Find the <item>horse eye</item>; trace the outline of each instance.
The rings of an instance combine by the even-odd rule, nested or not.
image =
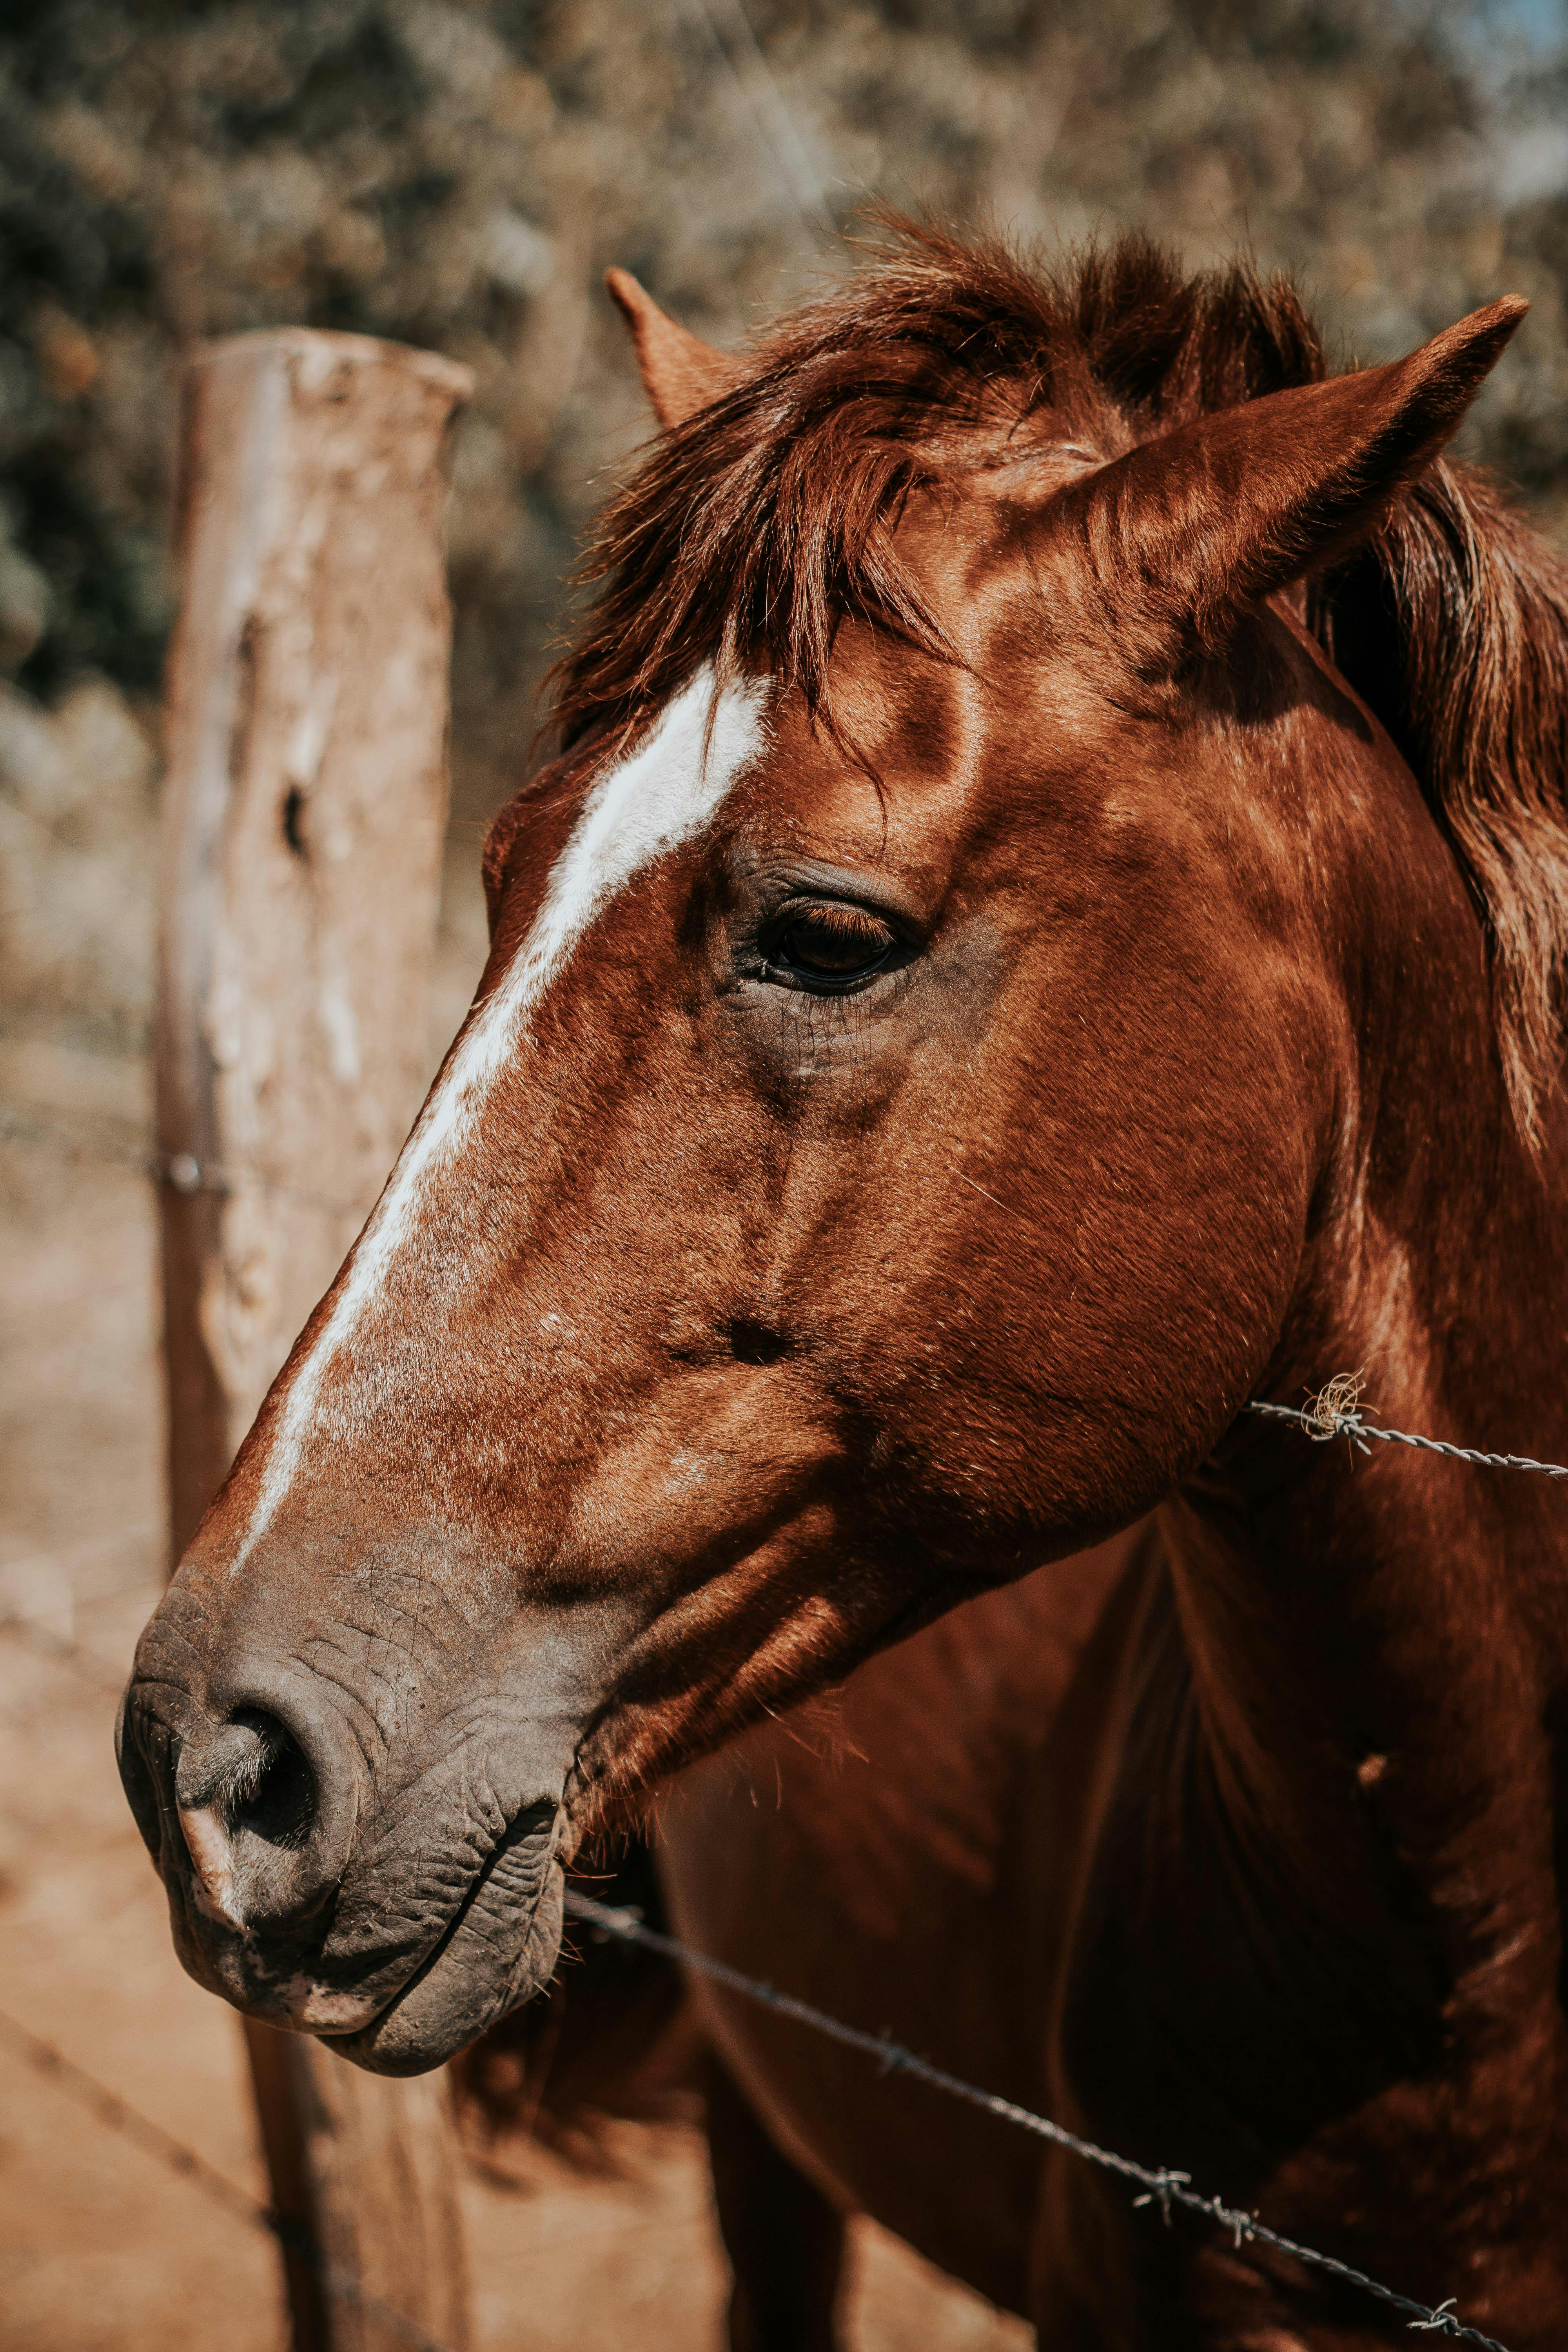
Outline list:
[[[767,961],[781,976],[839,988],[871,976],[889,959],[899,942],[891,926],[865,909],[837,902],[828,902],[792,913],[775,933],[767,950]]]

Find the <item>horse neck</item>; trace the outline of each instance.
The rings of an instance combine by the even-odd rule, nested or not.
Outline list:
[[[1284,1917],[1354,1921],[1353,1941],[1395,1942],[1417,1914],[1447,1951],[1440,1971],[1451,1984],[1511,1951],[1554,1999],[1559,1896],[1551,1829],[1561,1768],[1554,1727],[1568,1723],[1568,1631],[1559,1601],[1568,1564],[1568,1483],[1460,1464],[1392,1444],[1313,1444],[1297,1428],[1243,1416],[1207,1466],[1163,1515],[1188,1705],[1226,1845],[1276,1885]],[[1405,1058],[1412,1096],[1386,1095],[1323,1191],[1339,1198],[1312,1237],[1269,1378],[1269,1393],[1294,1400],[1336,1373],[1367,1368],[1367,1396],[1384,1424],[1497,1452],[1568,1462],[1568,1253],[1563,1244],[1568,1129],[1559,1109],[1537,1157],[1516,1137],[1489,1044],[1485,997],[1460,987],[1430,992],[1410,1017],[1434,1025]]]

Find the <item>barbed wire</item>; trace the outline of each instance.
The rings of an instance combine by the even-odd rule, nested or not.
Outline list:
[[[884,2036],[852,2027],[805,2002],[645,1924],[635,1908],[611,1906],[571,1889],[564,1897],[566,1913],[614,1937],[651,1949],[829,2039],[875,2059],[882,2072],[903,2074],[1065,2149],[1142,2189],[1134,2206],[1159,2207],[1168,2226],[1173,2206],[1190,2211],[1230,2230],[1237,2250],[1245,2242],[1258,2243],[1361,2290],[1406,2316],[1410,2327],[1475,2344],[1488,2352],[1508,2352],[1497,2340],[1459,2321],[1452,2298],[1435,2307],[1394,2290],[1341,2260],[1283,2235],[1245,2210],[1193,2189],[1189,2174],[1166,2168],[1150,2168],[1098,2145],[1036,2112],[955,2076]]]
[[[356,2307],[400,2335],[415,2352],[452,2352],[452,2348],[401,2310],[368,2288],[324,2252],[309,2230],[267,2207],[208,2159],[117,2094],[47,2041],[5,2011],[0,2010],[0,2037],[20,2061],[67,2094],[105,2126],[193,2186],[239,2221],[264,2233],[307,2264],[331,2297]]]
[[[367,1207],[281,1183],[258,1171],[213,1159],[204,1160],[188,1152],[165,1152],[140,1140],[112,1136],[101,1121],[91,1129],[70,1118],[12,1098],[0,1098],[0,1143],[27,1145],[57,1150],[68,1158],[86,1158],[139,1171],[186,1196],[207,1193],[231,1198],[250,1191],[293,1202],[323,1213],[363,1220]]]
[[[69,1666],[82,1679],[118,1700],[125,1684],[128,1670],[117,1670],[110,1662],[69,1635],[57,1632],[34,1618],[18,1613],[7,1613],[0,1619],[0,1634],[9,1635],[37,1654]]]
[[[1498,1467],[1537,1474],[1553,1479],[1568,1479],[1568,1467],[1521,1455],[1491,1453],[1392,1428],[1367,1420],[1361,1405],[1365,1376],[1359,1372],[1334,1375],[1303,1409],[1251,1399],[1243,1409],[1255,1415],[1288,1421],[1300,1427],[1311,1441],[1323,1444],[1342,1435],[1363,1455],[1370,1454],[1370,1441],[1397,1444],[1478,1466]]]

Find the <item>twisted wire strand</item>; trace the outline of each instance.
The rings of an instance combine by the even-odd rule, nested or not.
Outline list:
[[[1553,1479],[1568,1479],[1568,1467],[1518,1455],[1489,1453],[1370,1423],[1357,1407],[1322,1409],[1321,1402],[1306,1410],[1253,1399],[1243,1409],[1252,1414],[1288,1421],[1300,1426],[1313,1443],[1325,1443],[1342,1435],[1364,1454],[1371,1450],[1366,1441],[1394,1443],[1472,1465],[1534,1473]]]
[[[37,1654],[66,1665],[84,1681],[118,1699],[125,1685],[124,1673],[76,1640],[18,1613],[9,1612],[0,1616],[0,1634],[8,1635]]]
[[[570,1889],[565,1895],[566,1913],[614,1937],[651,1949],[835,2042],[875,2059],[882,2074],[901,2073],[1061,2147],[1141,2189],[1135,2207],[1158,2206],[1168,2226],[1173,2206],[1191,2211],[1230,2230],[1237,2248],[1248,2241],[1272,2249],[1370,2294],[1406,2317],[1409,2326],[1477,2345],[1486,2352],[1508,2352],[1497,2340],[1459,2321],[1452,2297],[1435,2308],[1395,2291],[1339,2259],[1300,2243],[1273,2230],[1251,2214],[1193,2189],[1189,2174],[1167,2168],[1152,2168],[1101,2147],[1043,2116],[954,2076],[884,2036],[855,2028],[646,1924],[635,1910],[611,1906]]]
[[[331,2297],[363,2311],[400,2335],[414,2352],[451,2352],[451,2348],[416,2321],[368,2288],[323,2252],[310,2231],[268,2208],[203,2156],[112,2091],[56,2047],[4,2011],[0,2011],[0,2038],[21,2062],[69,2095],[101,2123],[200,2191],[238,2221],[270,2236],[306,2263]]]
[[[187,1196],[205,1192],[229,1198],[249,1191],[288,1200],[326,1214],[362,1219],[366,1206],[278,1182],[259,1171],[213,1160],[201,1160],[189,1152],[166,1152],[112,1136],[100,1124],[96,1135],[85,1131],[75,1122],[9,1099],[0,1099],[0,1142],[57,1150],[71,1159],[88,1159],[140,1171]]]

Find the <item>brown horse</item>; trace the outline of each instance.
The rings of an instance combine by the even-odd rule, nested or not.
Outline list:
[[[623,288],[668,430],[605,523],[601,599],[563,679],[563,755],[499,819],[487,851],[494,947],[479,994],[371,1223],[289,1361],[142,1645],[123,1712],[122,1768],[192,1970],[235,2000],[386,2070],[432,2065],[547,1980],[555,1961],[563,1867],[584,1837],[631,1817],[671,1770],[973,1593],[1079,1552],[1160,1505],[1163,1570],[1117,1634],[1060,1818],[1072,1933],[1034,2014],[1060,2084],[1100,2135],[1194,2168],[1372,2259],[1440,2242],[1450,2284],[1521,2345],[1544,2344],[1565,2313],[1557,1785],[1567,1661],[1556,1493],[1394,1455],[1359,1472],[1238,1408],[1367,1361],[1391,1418],[1486,1444],[1565,1449],[1559,1000],[1568,916],[1563,734],[1568,591],[1542,551],[1479,487],[1434,462],[1523,310],[1500,301],[1394,365],[1331,379],[1289,288],[1185,280],[1136,243],[1051,280],[927,236],[733,362],[713,361]],[[1050,2170],[1026,2292],[1042,2321],[1089,2342],[1353,2340],[1364,2320],[1247,2251],[1216,2286],[1206,2258],[1145,2284],[1075,2181]]]
[[[977,1598],[858,1668],[842,1691],[752,1733],[679,1777],[661,1807],[657,1856],[639,1842],[586,1890],[667,1924],[666,1909],[700,1947],[913,2045],[962,2075],[1037,2108],[1058,2100],[1044,2028],[1070,1927],[1077,1824],[1095,1768],[1091,1726],[1123,1644],[1101,1624],[1136,1535]],[[734,2273],[730,2336],[736,2352],[832,2352],[847,2211],[865,2210],[998,2305],[1029,2310],[1029,2244],[1043,2189],[1039,2144],[908,2084],[694,1980],[696,2016],[669,1962],[580,1928],[548,1997],[511,2013],[457,2062],[458,2094],[481,2136],[502,2141],[520,2127],[592,2161],[605,2115],[675,2118],[703,2093],[718,2213]]]

